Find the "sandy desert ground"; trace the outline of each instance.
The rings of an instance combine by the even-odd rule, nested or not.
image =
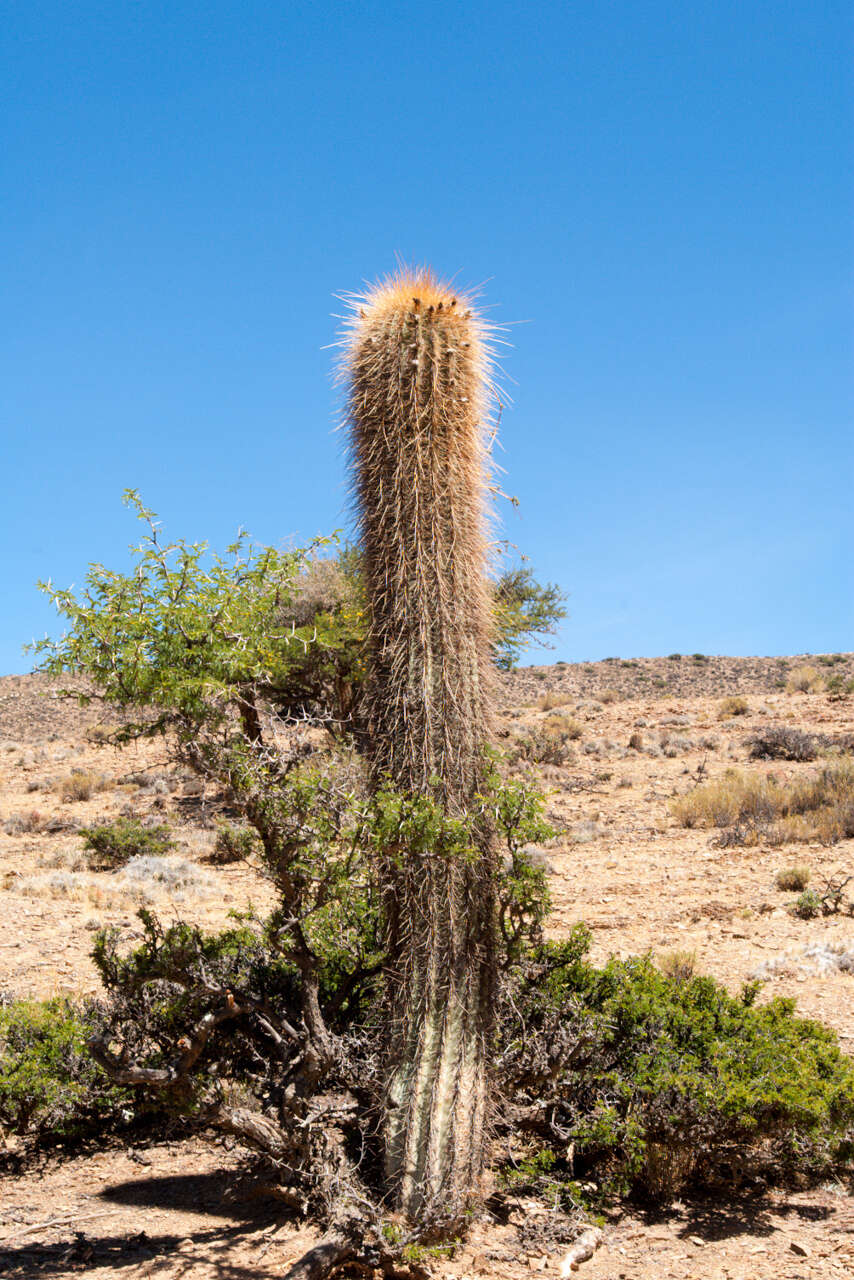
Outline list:
[[[806,661],[849,682],[854,676],[854,654],[831,659],[674,657],[528,667],[502,677],[501,745],[508,746],[556,712],[539,708],[546,694],[582,728],[565,764],[537,767],[559,835],[545,850],[554,904],[549,930],[558,937],[581,919],[592,928],[595,960],[614,954],[694,952],[697,966],[736,990],[751,975],[766,976],[765,995],[793,995],[803,1013],[832,1025],[847,1051],[854,1053],[854,976],[833,965],[833,954],[854,949],[854,919],[841,913],[804,921],[786,910],[794,895],[776,889],[774,876],[784,867],[805,862],[817,887],[835,873],[854,872],[854,842],[721,848],[710,831],[679,827],[671,812],[672,798],[734,766],[791,778],[816,770],[814,763],[748,761],[747,738],[768,725],[799,728],[840,740],[854,733],[854,696],[785,692],[788,674]],[[15,997],[95,992],[99,985],[89,954],[94,930],[114,923],[129,941],[139,936],[138,906],[154,905],[163,916],[220,925],[231,907],[270,902],[270,888],[251,866],[210,864],[218,801],[171,764],[162,743],[139,744],[120,750],[95,743],[99,712],[65,703],[41,676],[0,679],[0,990]],[[134,1148],[82,1151],[16,1170],[14,1140],[9,1138],[0,1193],[0,1275],[61,1277],[90,1272],[101,1280],[279,1277],[310,1240],[254,1176],[252,1158],[233,1143],[163,1135]],[[626,1209],[608,1218],[602,1247],[578,1273],[593,1280],[829,1278],[854,1275],[854,1198],[851,1187],[836,1184],[732,1199],[685,1199],[661,1214]],[[166,878],[135,881],[122,872],[89,872],[81,865],[79,827],[125,813],[168,821],[179,841]],[[443,1276],[559,1275],[561,1254],[521,1254],[514,1231],[497,1226],[479,1229],[464,1250],[437,1271]],[[89,798],[66,798],[73,771],[93,774]],[[721,700],[736,694],[746,698],[747,712],[720,719]]]

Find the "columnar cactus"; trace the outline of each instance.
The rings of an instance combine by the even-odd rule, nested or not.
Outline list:
[[[376,286],[355,304],[347,344],[352,461],[371,620],[370,751],[375,785],[387,779],[408,795],[433,795],[450,815],[464,811],[483,778],[483,750],[489,736],[492,614],[486,571],[487,422],[491,364],[485,326],[468,301],[426,271],[404,272]],[[423,1221],[457,1217],[476,1188],[482,1163],[495,961],[494,860],[487,837],[475,859],[407,858],[387,869],[393,1018],[390,1034],[391,1063],[386,1102],[386,1170],[403,1213]]]

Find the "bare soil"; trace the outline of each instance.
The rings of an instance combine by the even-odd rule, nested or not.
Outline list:
[[[559,837],[545,850],[554,902],[550,931],[559,937],[581,919],[593,929],[595,960],[649,951],[660,958],[676,950],[694,953],[696,970],[710,973],[734,990],[758,972],[768,977],[763,994],[795,996],[801,1012],[833,1026],[847,1052],[854,1052],[854,979],[804,949],[854,949],[854,920],[842,914],[802,921],[787,909],[795,895],[777,890],[774,875],[785,866],[807,864],[815,888],[835,873],[854,872],[854,842],[720,848],[713,832],[680,828],[669,811],[672,798],[734,766],[790,779],[820,767],[810,763],[748,762],[747,737],[773,724],[839,737],[854,732],[854,698],[785,693],[786,673],[807,661],[826,674],[854,678],[854,654],[831,663],[814,658],[669,658],[533,667],[502,677],[502,746],[554,714],[570,714],[583,728],[566,765],[538,767]],[[96,743],[101,712],[63,701],[42,677],[0,678],[0,991],[16,997],[95,993],[99,983],[89,955],[93,930],[111,923],[130,941],[139,936],[138,906],[151,903],[164,916],[220,926],[234,907],[270,905],[271,891],[256,869],[245,863],[220,867],[208,861],[223,803],[169,763],[163,742],[118,749]],[[54,1154],[39,1167],[7,1172],[0,1186],[0,1275],[64,1277],[90,1271],[102,1280],[156,1277],[231,1280],[280,1276],[312,1240],[258,1177],[251,1154],[231,1143],[150,1134],[137,1146]],[[679,1202],[660,1215],[627,1210],[607,1220],[603,1245],[578,1273],[593,1280],[830,1278],[854,1275],[854,1197],[851,1186],[829,1186]],[[167,821],[177,837],[172,882],[129,883],[120,873],[89,872],[82,863],[79,827],[124,815]],[[435,1270],[447,1277],[559,1275],[563,1248],[523,1246],[512,1222],[479,1227],[463,1250]],[[63,799],[63,787],[74,770],[90,773],[93,789],[88,799]],[[720,700],[736,693],[748,700],[747,713],[720,720]],[[546,693],[566,703],[547,712],[537,706]],[[531,1222],[539,1207],[521,1204],[517,1217]]]

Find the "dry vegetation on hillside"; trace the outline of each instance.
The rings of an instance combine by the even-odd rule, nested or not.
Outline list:
[[[548,931],[557,938],[584,919],[593,931],[595,960],[650,951],[666,969],[711,973],[734,991],[755,975],[766,979],[763,994],[795,996],[802,1011],[833,1026],[848,1052],[854,1052],[854,918],[848,915],[846,877],[854,872],[854,685],[854,654],[777,659],[680,656],[526,668],[501,677],[500,743],[516,772],[533,772],[544,784],[557,837],[535,853],[548,872],[554,903]],[[226,797],[207,792],[195,777],[169,764],[163,743],[105,746],[97,710],[63,702],[41,676],[0,679],[0,901],[7,926],[0,940],[0,991],[15,997],[93,993],[99,984],[89,954],[94,929],[111,923],[129,940],[139,936],[138,906],[154,906],[165,916],[222,926],[232,908],[272,905],[272,892],[255,865],[252,847],[222,836],[222,824],[233,820]],[[285,1218],[273,1194],[257,1194],[251,1160],[237,1147],[147,1134],[136,1147],[50,1158],[37,1170],[16,1164],[16,1140],[8,1138],[0,1225],[0,1260],[13,1276],[67,1276],[90,1268],[103,1280],[136,1277],[274,1277],[306,1247],[306,1233]],[[735,1204],[713,1200],[679,1202],[666,1216],[628,1210],[606,1222],[604,1245],[581,1272],[595,1280],[707,1277],[843,1277],[854,1268],[854,1202],[845,1186],[763,1193]],[[448,1276],[556,1274],[561,1251],[530,1231],[530,1251],[519,1257],[517,1233],[499,1222],[439,1269]],[[142,843],[111,865],[89,848],[82,832],[122,821],[128,836],[166,826],[171,844],[157,848]],[[814,910],[796,909],[800,898],[811,893]]]

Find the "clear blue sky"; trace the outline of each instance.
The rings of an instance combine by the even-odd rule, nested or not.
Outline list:
[[[570,660],[681,652],[774,653],[854,649],[851,418],[852,14],[849,3],[707,0],[697,3],[315,3],[14,3],[0,5],[0,257],[3,601],[0,672],[28,670],[21,644],[58,627],[34,580],[79,583],[91,559],[122,568],[138,531],[119,494],[134,485],[172,533],[226,545],[240,524],[268,543],[332,530],[348,521],[338,397],[331,378],[335,295],[393,268],[395,253],[484,288],[493,319],[514,325],[505,364],[515,402],[502,421],[504,485],[521,506],[502,505],[503,533],[570,593],[570,615],[553,656]]]

